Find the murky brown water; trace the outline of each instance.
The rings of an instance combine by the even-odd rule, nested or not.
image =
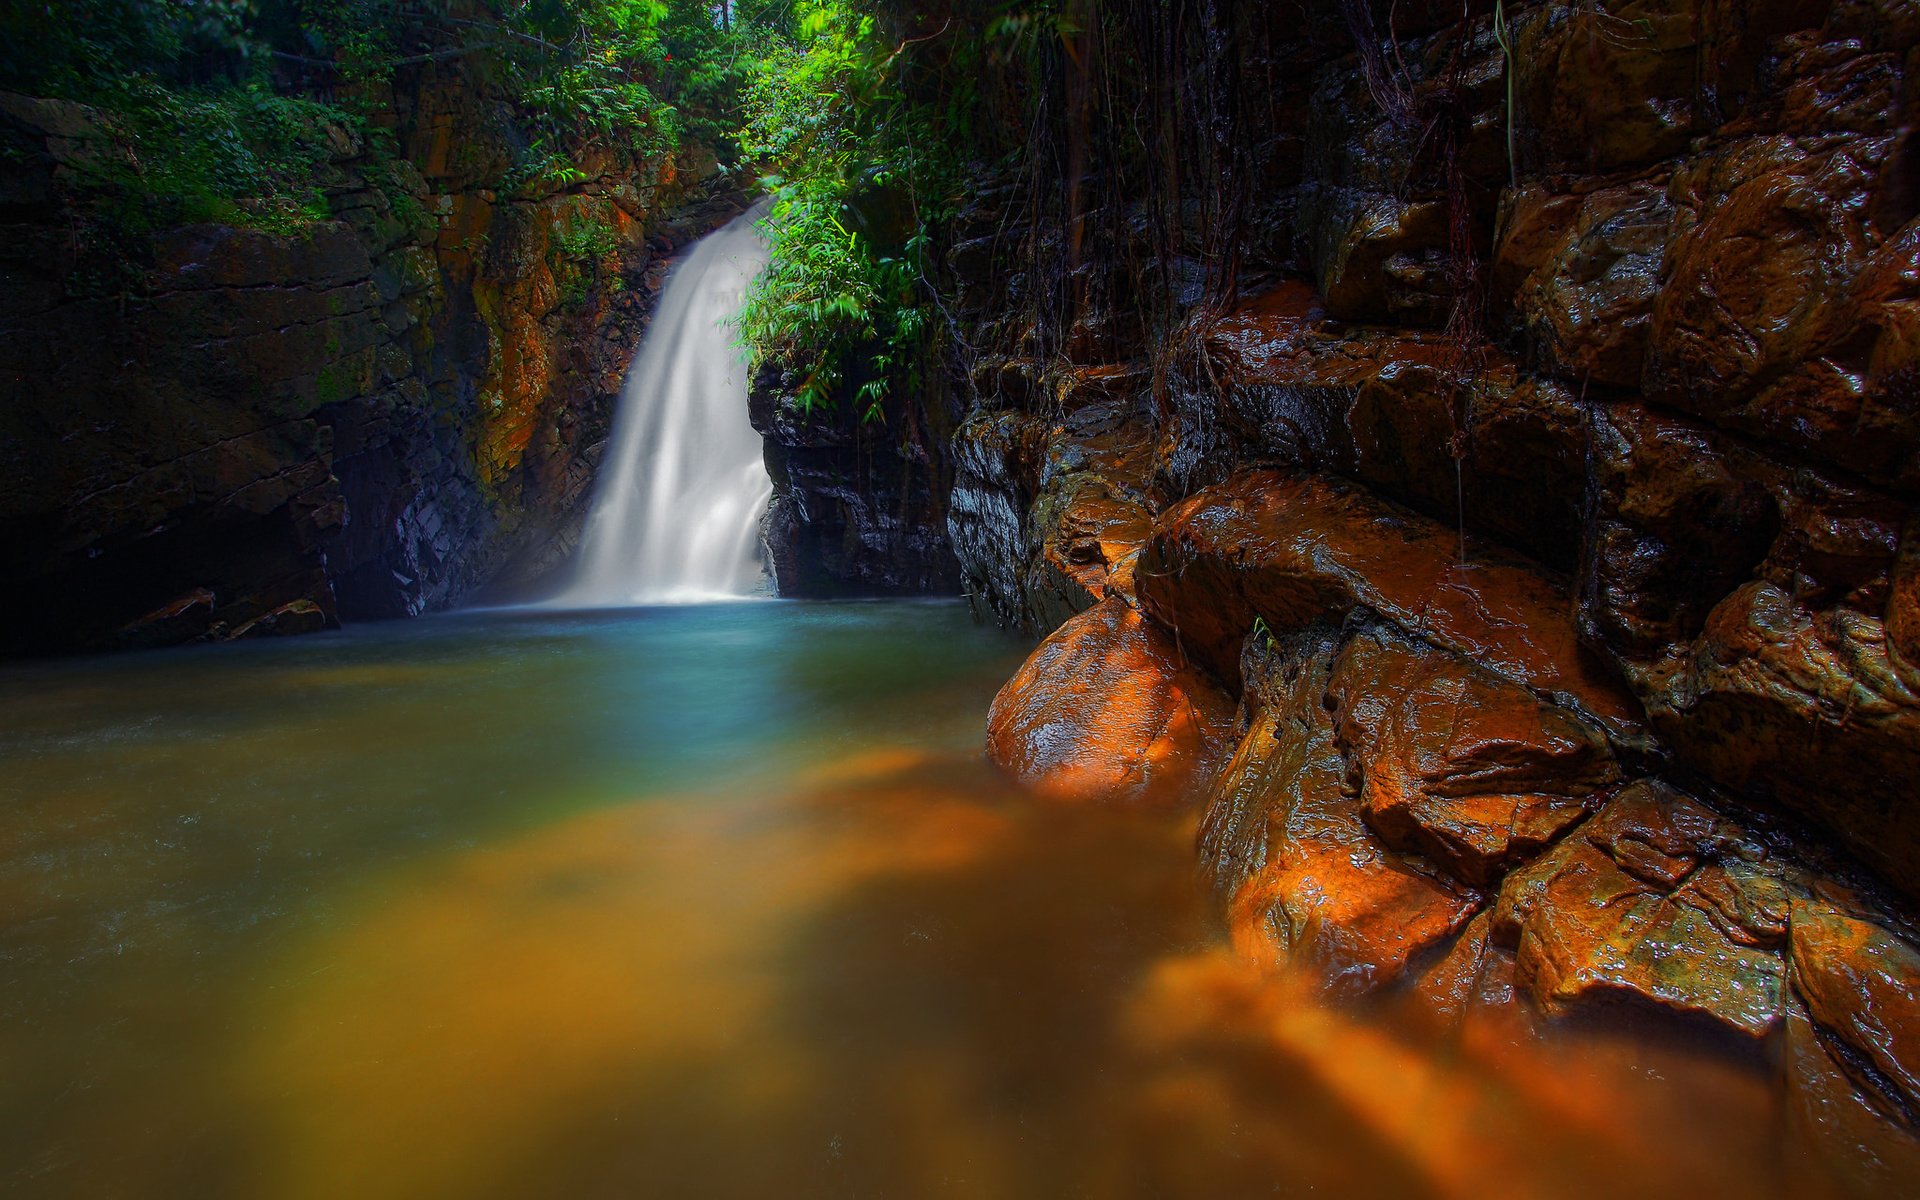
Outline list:
[[[1784,1107],[1765,1071],[1709,1049],[1584,1033],[1541,1047],[1490,1024],[1443,1032],[1321,1004],[1305,984],[1256,980],[1226,955],[1194,881],[1191,818],[1047,810],[1008,792],[977,756],[985,706],[1022,651],[948,605],[756,605],[616,614],[463,616],[264,645],[11,668],[0,684],[0,1193],[38,1197],[683,1197],[1787,1196],[1819,1191],[1824,1175],[1783,1133]]]

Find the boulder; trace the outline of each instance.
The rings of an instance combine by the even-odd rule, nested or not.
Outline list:
[[[1494,883],[1510,867],[1530,859],[1587,816],[1621,779],[1604,734],[1598,727],[1465,660],[1384,630],[1370,630],[1352,639],[1326,689],[1338,739],[1357,783],[1361,810],[1369,826],[1395,849],[1423,854],[1461,880],[1481,888]]]
[[[1799,998],[1790,996],[1784,1044],[1788,1126],[1797,1142],[1810,1153],[1811,1162],[1795,1165],[1812,1178],[1790,1182],[1796,1193],[1830,1192],[1837,1181],[1848,1200],[1873,1200],[1903,1193],[1920,1174],[1920,1141],[1904,1124],[1898,1106],[1890,1106],[1878,1088],[1864,1081],[1847,1053],[1814,1026]]]
[[[1174,638],[1118,598],[1109,598],[1070,620],[1048,637],[995,697],[988,719],[988,752],[991,759],[1036,794],[1052,800],[1095,803],[1177,803],[1207,780],[1225,749],[1233,720],[1233,704],[1209,678],[1186,663]]]
[[[1665,282],[1652,314],[1649,391],[1662,402],[1721,426],[1786,446],[1879,483],[1910,489],[1920,485],[1920,434],[1913,419],[1920,348],[1915,312],[1920,305],[1920,230],[1877,229],[1868,210],[1892,143],[1890,135],[1813,140],[1778,134],[1740,139],[1674,177],[1676,217]]]
[[[1493,270],[1509,284],[1516,316],[1549,367],[1561,380],[1637,389],[1642,379],[1654,304],[1660,290],[1661,272],[1673,210],[1662,184],[1635,179],[1574,195],[1556,194],[1539,183],[1524,188],[1512,197]]]
[[[1789,940],[1793,986],[1805,1003],[1808,1016],[1822,1034],[1834,1038],[1864,1066],[1870,1082],[1888,1093],[1882,1101],[1895,1112],[1920,1113],[1920,948],[1875,923],[1855,918],[1822,903],[1798,900],[1790,909]]]
[[[1651,720],[1682,760],[1725,786],[1812,817],[1900,887],[1920,892],[1920,822],[1916,822],[1912,781],[1920,778],[1920,690],[1898,670],[1881,617],[1843,606],[1813,611],[1775,583],[1756,579],[1738,589],[1714,609],[1703,632],[1680,654],[1643,675]]]
[[[1430,862],[1389,849],[1370,830],[1356,801],[1344,792],[1344,765],[1324,701],[1339,645],[1330,629],[1306,631],[1259,654],[1269,666],[1253,693],[1251,727],[1209,791],[1201,842],[1204,863],[1227,902],[1230,928],[1237,950],[1257,962],[1309,966],[1339,992],[1358,995],[1395,985],[1456,934],[1482,905],[1480,894],[1450,879]]]
[[[1784,938],[1791,885],[1778,864],[1741,858],[1743,831],[1685,794],[1653,780],[1635,783],[1541,858],[1507,876],[1494,911],[1494,935],[1516,949],[1517,980],[1538,1006],[1549,1015],[1583,1014],[1615,1008],[1650,1010],[1699,1021],[1757,1041],[1781,1021],[1786,966],[1778,949]]]
[[[1588,655],[1576,640],[1567,592],[1549,573],[1471,540],[1463,549],[1457,533],[1336,479],[1276,471],[1248,471],[1200,492],[1163,514],[1140,559],[1137,585],[1145,609],[1164,624],[1180,630],[1184,647],[1224,679],[1238,681],[1238,645],[1257,617],[1282,633],[1363,607],[1536,693],[1560,697],[1601,724],[1615,739],[1640,737],[1638,705],[1606,666]]]
[[[1025,590],[1028,613],[1035,628],[1049,629],[1111,594],[1131,596],[1131,574],[1124,565],[1146,540],[1159,504],[1152,483],[1153,432],[1133,399],[1096,401],[1070,411],[1049,433],[1040,472],[1039,492],[1030,510],[1032,544]]]

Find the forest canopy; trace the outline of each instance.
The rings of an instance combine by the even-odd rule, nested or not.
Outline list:
[[[508,196],[573,183],[586,155],[669,156],[694,143],[710,150],[744,190],[768,194],[774,265],[750,297],[741,330],[755,357],[796,367],[791,387],[803,408],[850,400],[869,416],[938,334],[928,264],[929,230],[953,211],[968,158],[980,154],[977,75],[986,56],[1003,55],[1062,22],[1047,3],[978,6],[850,0],[71,0],[53,4],[0,0],[0,89],[87,104],[125,150],[91,164],[80,184],[121,234],[207,220],[294,233],[331,217],[319,174],[333,130],[348,131],[375,162],[391,155],[395,73],[453,64],[513,109],[512,157],[492,183]]]

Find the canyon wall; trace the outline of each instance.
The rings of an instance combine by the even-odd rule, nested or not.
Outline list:
[[[169,229],[117,245],[91,237],[76,179],[97,158],[122,153],[102,116],[73,103],[0,96],[0,130],[7,148],[0,207],[0,654],[143,646],[330,627],[343,620],[412,615],[530,579],[562,560],[574,541],[625,369],[649,316],[673,250],[740,211],[700,149],[665,158],[589,152],[566,181],[500,190],[520,134],[498,90],[458,60],[404,67],[375,108],[392,133],[386,148],[343,126],[325,129],[330,158],[321,170],[329,217],[291,235],[220,224]]]
[[[1205,32],[1170,88],[1191,105],[1172,143],[1215,170],[1141,171],[1110,127],[1128,118],[1151,140],[1159,118],[1070,106],[1075,71],[1108,76],[1108,104],[1152,87],[1117,64],[1114,26],[1063,65],[1062,162],[1089,161],[1085,174],[984,178],[946,257],[967,332],[955,369],[975,397],[954,442],[949,530],[969,594],[985,617],[1049,637],[994,704],[988,750],[1004,767],[1058,802],[1151,803],[1201,793],[1202,855],[1240,949],[1258,962],[1308,964],[1346,994],[1419,994],[1451,1016],[1491,1004],[1552,1018],[1634,1014],[1769,1048],[1805,1117],[1869,1194],[1914,1168],[1920,1034],[1913,898],[1920,895],[1920,495],[1920,150],[1920,9],[1872,0],[1777,4],[1619,2],[1471,7],[1201,4]]]

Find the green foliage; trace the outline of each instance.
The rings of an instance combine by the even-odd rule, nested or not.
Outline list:
[[[757,363],[772,355],[807,368],[795,397],[806,412],[831,403],[851,376],[859,379],[855,394],[864,418],[878,417],[897,371],[911,364],[928,330],[927,309],[920,301],[918,260],[925,250],[925,235],[916,231],[902,256],[877,255],[871,241],[848,229],[839,216],[845,204],[834,179],[815,178],[780,184],[765,227],[773,245],[773,262],[749,291],[740,319],[741,333]]]
[[[556,247],[565,258],[572,261],[597,263],[612,257],[618,248],[615,232],[611,225],[601,220],[589,218],[575,222],[572,226],[561,231],[555,241]]]
[[[124,233],[202,219],[296,232],[329,216],[323,186],[338,155],[384,190],[396,220],[419,229],[429,221],[400,168],[387,113],[403,71],[452,69],[507,104],[511,158],[495,183],[500,192],[532,197],[583,185],[608,162],[659,159],[693,138],[717,152],[724,169],[759,173],[774,202],[765,225],[774,263],[751,290],[741,321],[742,339],[760,361],[773,356],[803,368],[799,402],[809,409],[849,398],[870,419],[931,355],[938,328],[927,266],[930,231],[950,213],[973,116],[970,65],[984,44],[1065,36],[1055,5],[990,2],[980,11],[946,0],[581,0],[20,0],[0,5],[0,88],[88,103],[124,154],[96,156],[81,180],[110,224]],[[577,303],[599,281],[618,287],[611,228],[577,219],[555,233],[555,269],[565,298]]]
[[[550,263],[558,284],[561,306],[570,308],[582,305],[596,284],[603,284],[610,293],[624,290],[624,280],[618,271],[617,255],[619,250],[618,238],[612,225],[596,217],[577,217],[557,229],[551,245]]]
[[[213,221],[290,233],[331,215],[317,180],[330,157],[328,127],[344,129],[351,123],[344,113],[317,102],[276,95],[257,86],[179,91],[135,80],[124,86],[116,109],[104,111],[100,120],[124,153],[96,155],[75,164],[79,183],[99,196],[103,213],[130,229],[148,229],[199,221]]]
[[[902,84],[903,55],[880,34],[880,21],[857,0],[802,0],[793,8],[792,37],[767,41],[746,92],[741,151],[771,171],[764,181],[775,201],[763,227],[772,247],[772,264],[750,290],[740,321],[741,338],[756,363],[777,357],[804,372],[795,399],[808,413],[850,391],[863,419],[875,419],[903,377],[926,361],[935,325],[925,269],[930,226],[946,215],[958,165],[936,149],[943,143],[934,108],[913,101]]]
[[[502,6],[504,39],[494,50],[508,89],[535,135],[500,185],[508,191],[544,186],[568,186],[586,179],[578,164],[584,151],[596,146],[639,159],[671,154],[680,147],[678,115],[653,89],[669,68],[660,26],[668,14],[665,0],[523,0]]]
[[[266,78],[264,47],[250,36],[257,0],[71,0],[61,3],[0,5],[0,87],[84,103],[95,112],[97,128],[115,142],[118,150],[87,155],[74,162],[78,185],[98,199],[101,218],[131,232],[192,221],[218,221],[291,233],[328,216],[327,205],[316,181],[329,156],[328,127],[350,127],[350,115],[326,103],[277,93]]]

